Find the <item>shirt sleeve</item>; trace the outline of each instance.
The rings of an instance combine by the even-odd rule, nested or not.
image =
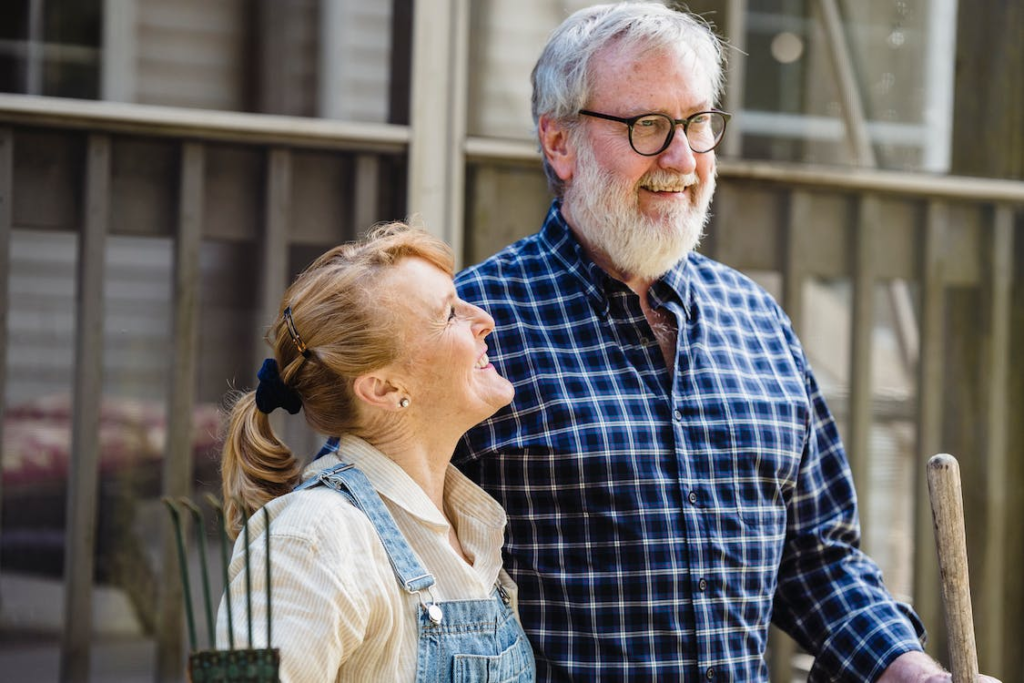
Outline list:
[[[794,336],[790,341],[804,370],[807,395],[812,407],[796,492],[788,507],[787,538],[779,573],[773,621],[816,657],[809,679],[810,683],[875,681],[895,658],[908,651],[923,649],[924,627],[908,605],[895,600],[884,586],[879,567],[859,549],[860,531],[852,476],[836,426],[813,375]]]
[[[330,548],[309,537],[274,533],[271,537],[272,577],[271,610],[271,645],[280,651],[280,682],[285,683],[319,683],[336,680],[341,665],[362,642],[366,631],[365,615],[370,612],[362,594],[345,583],[344,561]],[[267,646],[267,603],[264,535],[250,539],[252,647],[262,648]],[[235,648],[249,648],[244,552],[236,548],[230,583],[232,622]],[[218,647],[226,649],[228,645],[226,604],[222,601],[218,616]]]

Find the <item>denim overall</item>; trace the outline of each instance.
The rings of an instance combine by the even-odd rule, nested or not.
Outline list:
[[[363,473],[350,464],[341,464],[324,470],[296,487],[296,491],[323,484],[343,495],[365,514],[374,526],[387,554],[397,579],[407,593],[419,595],[420,605],[417,614],[419,632],[416,683],[534,683],[536,678],[533,653],[525,634],[509,606],[509,598],[500,585],[496,585],[492,599],[433,602],[429,589],[436,581],[423,567],[370,482]]]

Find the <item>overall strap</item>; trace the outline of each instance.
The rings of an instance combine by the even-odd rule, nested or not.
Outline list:
[[[343,463],[322,471],[294,488],[295,492],[322,484],[333,489],[347,498],[368,517],[376,530],[399,582],[406,592],[413,594],[431,587],[435,582],[434,577],[426,571],[407,542],[375,489],[365,475],[353,465]]]

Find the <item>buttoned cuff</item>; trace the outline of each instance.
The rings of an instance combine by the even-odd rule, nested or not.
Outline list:
[[[915,613],[904,603],[892,602],[881,606],[874,605],[852,615],[826,640],[810,672],[808,683],[851,683],[874,682],[897,657],[909,651],[922,651],[926,636],[923,625]]]

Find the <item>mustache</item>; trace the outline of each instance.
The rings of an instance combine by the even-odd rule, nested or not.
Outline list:
[[[697,173],[682,174],[661,170],[656,170],[646,173],[640,180],[637,186],[644,187],[648,187],[652,186],[661,187],[669,187],[681,189],[689,187],[697,187],[701,184]]]

